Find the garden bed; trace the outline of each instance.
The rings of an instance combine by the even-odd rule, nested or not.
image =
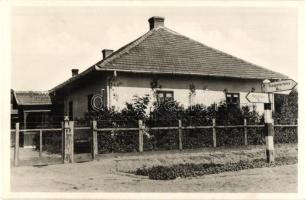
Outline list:
[[[297,157],[280,157],[275,159],[275,162],[271,163],[266,163],[266,159],[257,159],[250,161],[241,161],[234,163],[217,164],[213,163],[196,164],[192,163],[174,165],[170,166],[155,166],[150,168],[142,167],[144,168],[139,168],[133,173],[137,175],[147,176],[151,179],[156,180],[170,180],[175,179],[179,177],[183,178],[188,177],[194,177],[206,175],[211,174],[216,174],[224,172],[234,171],[238,171],[246,169],[260,168],[267,167],[272,167],[284,165],[295,164],[297,163]]]

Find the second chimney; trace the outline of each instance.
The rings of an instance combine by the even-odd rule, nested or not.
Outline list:
[[[74,69],[70,70],[72,71],[72,77],[77,76],[79,71],[79,69]]]
[[[102,51],[103,57],[104,60],[106,58],[113,53],[113,50],[107,49],[103,49]]]
[[[151,30],[160,26],[164,26],[164,21],[166,20],[162,17],[154,16],[150,18],[149,17],[148,23],[149,21],[150,30]]]

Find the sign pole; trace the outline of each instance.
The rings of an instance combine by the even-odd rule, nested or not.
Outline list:
[[[272,110],[270,98],[270,94],[268,94],[269,98],[269,102],[268,103],[264,103],[264,124],[265,122],[264,132],[266,144],[266,152],[267,162],[270,163],[274,162],[274,139],[273,141],[274,131],[272,115]],[[264,80],[266,81],[263,81],[264,87],[267,83],[268,84],[271,82],[268,80]],[[262,88],[264,88],[264,92],[266,92],[265,87]]]
[[[69,121],[69,117],[67,116],[65,116],[63,126],[63,150],[63,163],[73,163],[74,161],[74,142],[73,144],[74,138],[74,123],[73,121]]]

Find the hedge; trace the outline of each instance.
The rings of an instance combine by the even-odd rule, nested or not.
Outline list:
[[[111,109],[106,109],[95,112],[86,113],[85,119],[78,119],[75,125],[78,126],[84,124],[88,126],[88,122],[96,119],[98,128],[107,128],[138,127],[138,120],[142,120],[146,127],[144,138],[144,151],[178,149],[178,130],[151,130],[150,127],[178,126],[178,120],[181,120],[183,126],[211,126],[213,117],[216,119],[216,125],[242,125],[245,118],[248,125],[263,124],[263,117],[253,110],[246,106],[240,108],[232,105],[228,105],[222,102],[217,105],[213,104],[209,106],[199,105],[195,105],[191,107],[185,108],[177,102],[173,101],[167,104],[169,102],[158,103],[154,102],[150,112],[147,112],[148,108],[149,99],[146,95],[145,97],[135,97],[132,103],[126,103],[126,108],[119,112]],[[131,152],[138,151],[138,131],[115,131],[113,132],[99,132],[98,137],[99,153],[118,152]],[[212,146],[212,129],[205,129],[185,130],[184,128],[182,137],[183,149],[192,149]],[[216,133],[217,146],[235,146],[244,144],[244,137],[243,128],[231,128],[221,129],[217,128]],[[295,121],[297,106],[295,106],[295,99],[298,94],[294,92],[288,99],[281,109],[279,113],[275,113],[276,123],[281,123],[289,121]],[[275,128],[274,143],[296,143],[298,139],[297,134],[297,128]],[[263,132],[263,128],[248,128],[248,145],[257,145],[265,143],[265,138]],[[60,151],[61,137],[54,136],[54,140],[46,135],[46,146],[43,148],[52,151]],[[36,146],[39,146],[39,140],[36,140]],[[91,148],[90,144],[86,143],[87,148]],[[292,107],[293,113],[288,109]],[[49,144],[55,146],[49,148]],[[53,149],[58,147],[58,150]]]
[[[42,142],[43,146],[42,150],[51,153],[57,154],[61,154],[62,148],[62,135],[61,131],[49,131],[44,133],[43,132]],[[36,147],[36,148],[38,151],[40,147],[39,138],[39,134],[36,134],[34,138],[34,143]]]
[[[119,131],[115,131],[113,132],[100,132],[98,135],[98,153],[105,153],[126,152],[136,152],[138,149],[138,132],[132,131],[123,131],[125,132]]]
[[[183,134],[182,139],[183,149],[193,149],[207,147],[212,147],[213,143],[212,134],[212,129],[195,129],[193,130],[183,130]]]

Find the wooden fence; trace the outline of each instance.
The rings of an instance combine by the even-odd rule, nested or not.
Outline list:
[[[20,132],[24,132],[24,134],[36,132],[39,136],[39,156],[41,159],[42,153],[42,140],[43,132],[54,131],[62,131],[62,157],[63,163],[74,163],[74,142],[73,144],[74,132],[76,130],[90,130],[91,136],[92,142],[91,140],[92,147],[91,152],[93,161],[98,154],[98,140],[97,138],[98,132],[119,131],[138,131],[138,151],[143,152],[144,143],[143,139],[145,128],[142,120],[138,120],[138,127],[132,128],[97,128],[97,121],[92,121],[91,127],[74,127],[74,122],[65,120],[62,124],[62,128],[51,128],[29,129],[19,129],[19,123],[16,123],[15,129],[11,130],[11,132],[15,132],[14,162],[14,166],[18,166],[19,156],[19,144],[19,136]],[[183,142],[182,140],[183,130],[202,129],[212,129],[212,133],[213,147],[217,147],[216,142],[217,129],[235,128],[239,128],[243,129],[244,145],[248,145],[248,128],[263,128],[265,125],[248,125],[245,118],[243,125],[216,125],[216,120],[213,118],[211,126],[182,126],[182,121],[178,119],[178,126],[166,127],[150,127],[150,130],[177,130],[178,138],[179,150],[183,150]],[[275,127],[296,127],[299,125],[272,125]]]

